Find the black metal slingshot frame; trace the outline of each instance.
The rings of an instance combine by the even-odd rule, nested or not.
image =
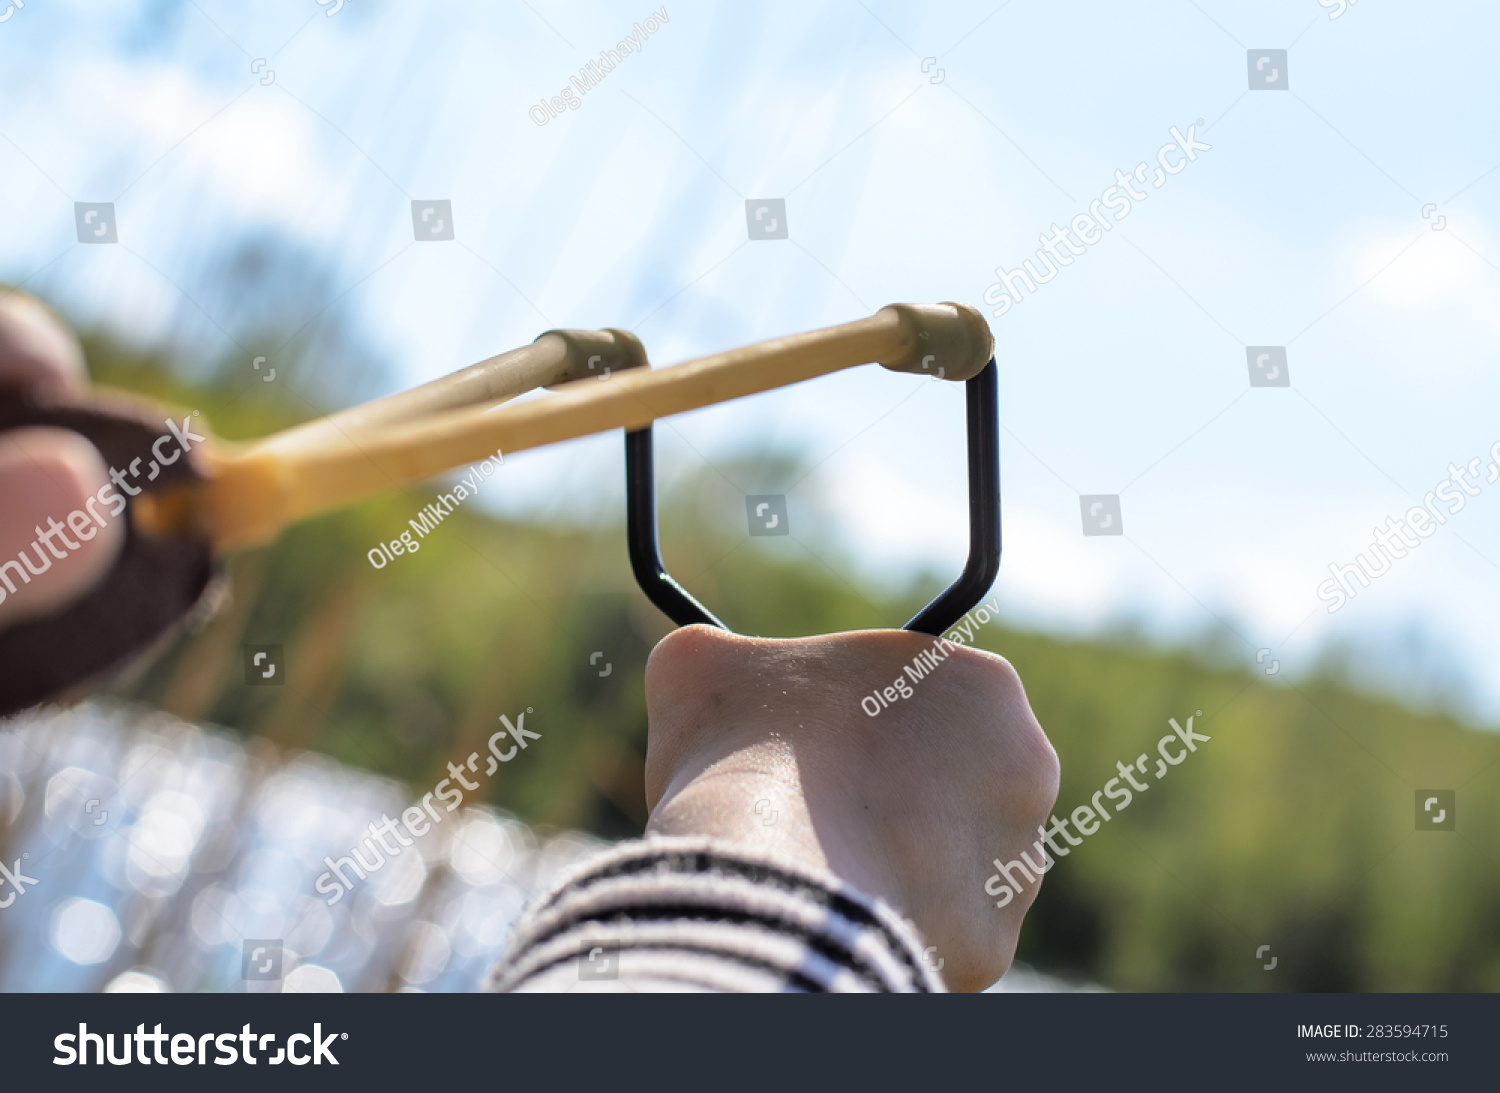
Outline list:
[[[966,565],[958,579],[902,627],[907,630],[935,635],[945,632],[981,599],[998,574],[1001,551],[997,368],[993,357],[979,375],[965,382],[970,545]],[[653,437],[652,425],[625,433],[627,493],[627,536],[630,561],[636,580],[650,601],[678,625],[702,623],[728,630],[727,626],[704,607],[665,570],[659,552],[655,500]]]

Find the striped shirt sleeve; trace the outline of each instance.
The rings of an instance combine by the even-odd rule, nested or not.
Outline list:
[[[534,904],[519,920],[506,953],[490,972],[486,989],[503,992],[660,992],[942,992],[945,986],[922,959],[922,945],[913,927],[884,902],[869,897],[832,874],[808,868],[765,851],[710,839],[651,837],[622,844],[585,863]]]

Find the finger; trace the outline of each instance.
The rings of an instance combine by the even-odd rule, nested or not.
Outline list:
[[[117,518],[93,496],[108,480],[108,469],[97,449],[79,434],[58,428],[26,428],[0,435],[0,564],[0,628],[56,610],[94,588],[111,567],[125,538],[123,518]]]
[[[44,395],[59,395],[86,387],[87,376],[82,349],[74,336],[53,314],[34,298],[19,292],[0,291],[0,388],[17,389]]]

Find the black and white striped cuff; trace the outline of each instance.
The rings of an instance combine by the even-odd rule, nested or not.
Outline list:
[[[486,986],[491,991],[943,992],[943,983],[921,958],[922,948],[915,930],[886,904],[868,896],[831,874],[789,862],[772,853],[705,838],[652,837],[623,844],[584,864],[527,911],[517,924],[506,954],[491,971]]]

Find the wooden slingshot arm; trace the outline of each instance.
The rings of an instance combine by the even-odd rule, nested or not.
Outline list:
[[[509,453],[618,428],[635,429],[662,417],[777,388],[860,364],[878,363],[890,369],[961,381],[979,374],[992,355],[993,341],[981,314],[964,304],[890,305],[868,318],[812,332],[779,338],[660,369],[631,369],[602,380],[578,380],[547,397],[508,405],[440,410],[403,423],[383,422],[380,429],[362,430],[356,443],[287,443],[274,437],[215,455],[207,481],[140,507],[139,517],[147,526],[206,535],[219,550],[266,542],[289,524],[376,493],[420,481],[500,451]]]
[[[408,422],[425,415],[481,404],[502,402],[539,387],[552,386],[591,376],[599,377],[646,365],[645,352],[638,339],[627,331],[607,329],[598,331],[570,330],[547,331],[529,345],[503,353],[412,389],[369,402],[290,428],[256,443],[256,448],[281,452],[316,451],[346,443],[351,449],[375,436],[379,427]]]

